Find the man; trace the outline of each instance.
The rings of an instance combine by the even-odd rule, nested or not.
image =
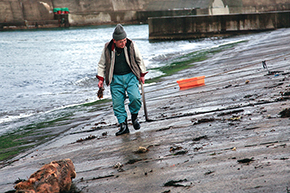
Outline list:
[[[105,44],[100,60],[98,64],[98,72],[97,77],[99,80],[98,87],[103,88],[104,80],[107,86],[111,85],[110,86],[111,95],[112,97],[114,114],[117,118],[120,125],[120,129],[116,134],[116,136],[124,134],[129,133],[127,121],[127,114],[124,103],[126,98],[126,91],[129,98],[129,109],[131,113],[131,118],[133,126],[135,130],[140,130],[140,124],[137,117],[142,104],[138,85],[140,81],[143,85],[145,82],[146,68],[140,53],[135,43],[131,40],[127,38],[127,35],[122,25],[118,24],[115,29],[113,33],[113,39]]]

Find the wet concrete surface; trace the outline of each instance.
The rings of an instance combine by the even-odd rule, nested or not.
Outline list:
[[[54,160],[70,158],[75,165],[77,176],[72,182],[83,192],[168,192],[172,193],[181,192],[288,192],[290,168],[289,117],[281,118],[280,112],[289,107],[289,96],[283,94],[290,91],[290,37],[282,34],[284,30],[280,30],[281,34],[261,43],[255,40],[243,43],[235,48],[219,53],[207,60],[196,64],[193,68],[182,71],[172,76],[164,78],[160,83],[145,85],[146,99],[148,116],[152,121],[146,123],[142,108],[140,112],[141,131],[134,131],[133,126],[129,125],[131,133],[116,137],[117,124],[111,108],[111,103],[96,116],[71,129],[57,138],[30,151],[20,155],[9,165],[0,169],[0,189],[5,192],[13,189],[14,181],[18,179],[26,179],[43,165]],[[176,80],[183,78],[187,78],[206,75],[205,86],[184,90],[179,90]],[[282,72],[270,74],[262,66],[262,60],[266,60],[269,70]],[[138,152],[139,147],[147,148],[144,152]],[[252,49],[247,49],[250,43]]]

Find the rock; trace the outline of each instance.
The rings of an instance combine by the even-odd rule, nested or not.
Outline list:
[[[64,159],[66,160],[52,161],[51,163],[47,164],[42,167],[37,171],[31,175],[29,179],[26,181],[20,182],[15,186],[16,192],[17,193],[41,193],[45,192],[50,193],[57,193],[61,191],[69,191],[71,186],[72,180],[72,178],[75,178],[76,176],[75,168],[72,161],[69,159]]]
[[[251,162],[255,161],[253,157],[251,158],[246,158],[238,160],[237,161],[238,163],[247,164],[251,163]]]
[[[287,108],[283,110],[278,114],[282,117],[280,118],[285,118],[290,117],[290,108]]]
[[[185,182],[187,182],[187,179],[184,179],[180,180],[171,180],[165,183],[164,186],[166,187],[167,186],[182,187],[186,187],[189,185],[184,185],[180,183]]]
[[[202,135],[204,136],[200,136],[193,139],[193,141],[199,141],[203,139],[208,139],[207,135]]]
[[[145,147],[140,146],[137,151],[133,152],[136,153],[145,153],[149,150]]]

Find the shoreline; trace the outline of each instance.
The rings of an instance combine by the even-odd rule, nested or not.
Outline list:
[[[16,156],[20,153],[34,148],[41,144],[53,139],[62,133],[68,131],[72,121],[79,119],[74,115],[74,110],[72,110],[72,113],[62,117],[55,119],[48,119],[39,123],[26,125],[22,127],[23,132],[16,131],[12,133],[5,134],[0,136],[0,140],[6,144],[10,144],[10,146],[1,149],[0,163],[0,167],[4,167],[5,165],[9,164],[9,160]],[[195,63],[203,61],[215,54],[232,48],[233,47],[238,44],[245,42],[245,39],[234,43],[231,42],[218,47],[191,52],[174,59],[176,61],[164,66],[157,68],[149,69],[152,70],[160,70],[164,75],[153,78],[146,80],[146,84],[154,83],[158,83],[161,79],[172,75],[182,70],[188,69],[193,67]],[[107,103],[111,101],[111,99],[105,99],[101,100],[98,100],[87,103],[81,104],[77,104],[70,106],[65,107],[63,110],[68,109],[77,109],[83,107],[90,107],[98,109],[102,107],[103,103]],[[55,128],[62,128],[60,132],[45,133],[47,129],[51,130]],[[8,143],[12,139],[18,142],[18,145]],[[30,145],[31,141],[37,141],[37,142]],[[65,125],[62,120],[64,120],[68,120]],[[59,110],[57,109],[51,111],[53,112]],[[34,132],[35,134],[30,134]]]
[[[217,53],[212,57],[199,62],[189,69],[184,70],[167,77],[163,77],[161,81],[145,87],[146,95],[146,102],[149,118],[154,121],[148,122],[144,120],[143,109],[140,110],[141,131],[134,131],[129,124],[131,134],[115,137],[117,129],[116,120],[109,106],[103,109],[101,114],[96,111],[91,113],[91,118],[72,128],[51,141],[16,157],[16,161],[7,166],[0,169],[0,175],[9,178],[0,180],[0,186],[2,190],[7,191],[13,189],[13,182],[18,178],[22,179],[36,171],[44,164],[54,160],[70,158],[75,165],[77,176],[73,183],[83,192],[103,192],[107,191],[116,192],[193,192],[197,191],[210,192],[216,191],[231,192],[258,191],[275,192],[285,192],[289,184],[287,180],[289,159],[288,118],[283,118],[278,114],[288,107],[290,103],[289,98],[282,94],[290,91],[289,81],[290,36],[287,36],[288,29],[283,29],[274,39],[259,43],[251,41],[242,43],[231,49],[227,49]],[[178,85],[171,83],[183,77],[205,75],[205,86],[198,87],[186,90],[179,90]],[[262,60],[266,60],[270,71],[284,71],[281,73],[268,74],[267,70],[262,67]],[[140,146],[149,149],[144,153],[135,153]],[[122,170],[113,167],[118,162],[122,164]],[[97,138],[76,142],[80,139],[85,139],[92,135]],[[247,47],[249,43],[255,46],[248,51]]]

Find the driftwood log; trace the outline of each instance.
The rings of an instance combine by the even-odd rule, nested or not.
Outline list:
[[[72,178],[75,178],[76,176],[75,168],[72,161],[69,159],[64,159],[66,160],[52,161],[51,163],[47,164],[40,168],[37,172],[33,173],[27,181],[20,182],[15,186],[16,192],[17,193],[58,193],[62,191],[69,191],[71,186],[72,180]]]

